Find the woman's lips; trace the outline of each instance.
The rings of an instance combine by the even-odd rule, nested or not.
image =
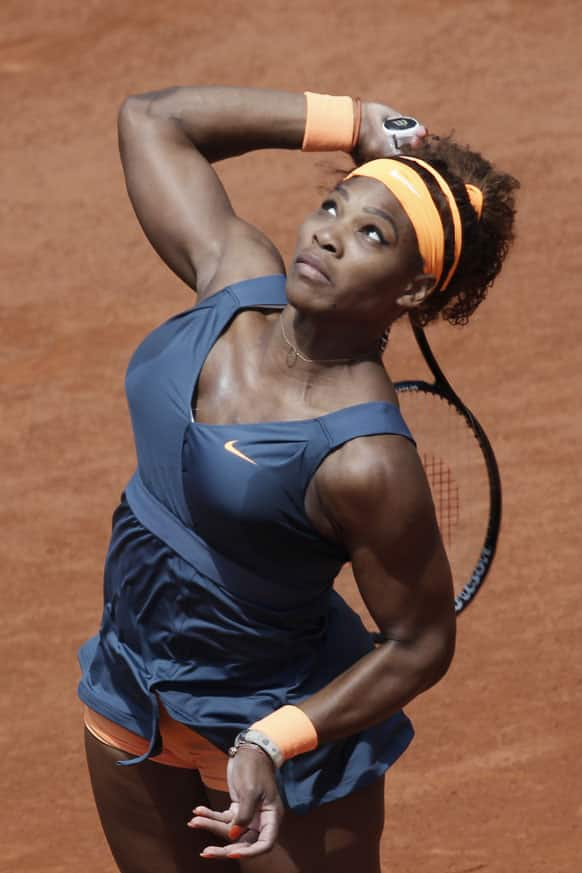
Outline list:
[[[312,281],[329,284],[331,280],[320,265],[317,259],[307,256],[300,255],[296,260],[295,265],[296,270],[299,275]]]

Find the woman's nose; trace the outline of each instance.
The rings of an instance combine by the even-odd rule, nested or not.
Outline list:
[[[324,227],[313,232],[313,242],[319,247],[338,257],[343,253],[343,245],[340,234],[336,230],[329,227]]]

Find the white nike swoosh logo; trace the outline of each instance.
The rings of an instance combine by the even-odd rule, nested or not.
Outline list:
[[[224,443],[225,450],[246,461],[254,465],[257,463],[234,447],[234,444],[239,440],[231,440]]]

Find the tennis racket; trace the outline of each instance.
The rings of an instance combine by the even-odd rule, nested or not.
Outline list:
[[[416,118],[405,116],[394,116],[385,118],[383,122],[383,126],[385,134],[390,140],[395,154],[399,154],[402,146],[407,145],[416,137],[426,136],[427,130]]]
[[[500,529],[502,504],[501,485],[498,467],[493,450],[485,432],[473,413],[465,406],[444,375],[431,349],[423,329],[411,323],[416,342],[434,378],[433,382],[408,380],[395,383],[403,416],[413,435],[430,484],[438,522],[451,566],[455,588],[455,610],[458,615],[472,602],[482,586],[490,570],[495,553]]]

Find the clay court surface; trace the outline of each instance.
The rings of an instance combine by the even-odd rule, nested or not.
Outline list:
[[[497,452],[504,486],[504,528],[494,568],[476,603],[461,617],[457,659],[444,681],[410,707],[418,738],[388,778],[388,820],[384,843],[384,871],[401,873],[576,873],[582,862],[582,695],[580,593],[579,453],[582,446],[582,296],[580,279],[581,17],[578,2],[415,0],[358,4],[337,0],[241,3],[203,0],[133,3],[128,0],[4,0],[0,9],[2,378],[2,674],[0,870],[4,873],[114,873],[94,810],[83,758],[76,649],[99,624],[102,565],[112,509],[135,464],[122,378],[130,352],[148,329],[193,303],[191,294],[150,251],[128,205],[116,152],[116,110],[124,95],[176,84],[221,83],[360,94],[417,115],[438,133],[451,130],[521,179],[518,241],[501,279],[469,329],[437,328],[429,332],[445,372],[485,425]],[[295,227],[330,177],[318,156],[266,153],[225,164],[220,170],[240,214],[268,230],[287,256],[292,250]],[[425,374],[404,325],[395,331],[390,363],[397,378]],[[347,165],[341,156],[331,155],[328,164]],[[339,584],[351,597],[348,575]]]

